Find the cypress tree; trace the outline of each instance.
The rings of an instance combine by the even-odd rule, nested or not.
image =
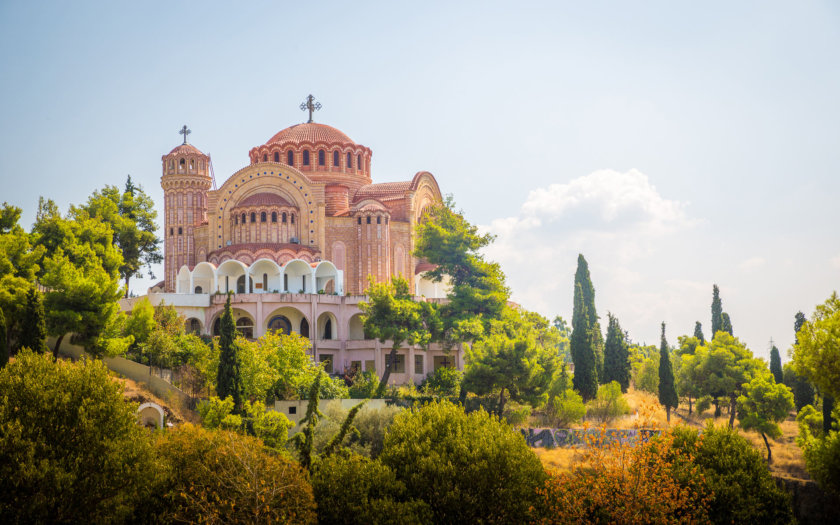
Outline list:
[[[577,268],[575,276],[575,285],[580,284],[583,295],[583,303],[586,307],[587,318],[592,340],[594,354],[598,377],[603,377],[604,345],[604,341],[595,305],[595,291],[588,268],[588,264],[582,254],[579,254]]]
[[[807,378],[797,374],[789,364],[786,384],[792,391],[794,395],[794,401],[797,412],[806,405],[813,405],[815,400],[815,390],[813,386]],[[795,343],[798,344],[798,332],[806,321],[805,315],[800,311],[795,314],[794,330],[795,332]]]
[[[795,343],[798,344],[798,333],[799,331],[806,321],[805,315],[800,311],[795,314],[794,331],[795,329]]]
[[[46,351],[46,330],[44,309],[41,294],[32,286],[28,292],[26,298],[26,302],[20,325],[20,336],[17,347],[22,348],[26,347],[36,352],[42,352]]]
[[[629,352],[626,340],[617,318],[610,313],[608,313],[609,320],[604,352],[604,376],[602,383],[606,384],[612,381],[617,381],[621,386],[622,392],[626,392],[629,386],[631,366],[629,360]]]
[[[729,333],[730,335],[734,335],[730,317],[728,313],[723,312],[722,317],[722,322],[720,330]]]
[[[8,363],[9,359],[9,350],[7,344],[7,332],[5,316],[1,307],[0,309],[0,368],[2,368]]]
[[[678,407],[678,396],[675,385],[673,371],[667,341],[665,335],[665,324],[663,321],[662,326],[660,353],[659,376],[659,387],[658,391],[659,401],[665,408],[667,421],[670,422],[670,409]]]
[[[694,337],[698,339],[701,345],[705,345],[705,340],[703,332],[701,323],[698,321],[696,321],[694,332]]]
[[[713,299],[711,307],[711,326],[712,330],[711,335],[712,339],[714,339],[715,334],[722,329],[723,319],[722,303],[720,298],[718,284],[713,284]]]
[[[592,332],[589,326],[587,311],[584,301],[581,284],[575,283],[574,305],[572,323],[572,334],[570,340],[570,349],[574,365],[573,387],[585,401],[596,397],[598,385],[596,361],[593,349]]]
[[[225,399],[229,396],[233,398],[235,409],[237,411],[241,410],[243,387],[240,368],[240,362],[235,343],[235,325],[232,317],[230,303],[230,294],[229,292],[220,323],[220,337],[219,341],[220,351],[219,362],[217,374],[217,392],[220,399]]]
[[[771,349],[770,356],[770,370],[774,377],[776,383],[781,384],[783,383],[783,373],[779,350],[774,344]]]

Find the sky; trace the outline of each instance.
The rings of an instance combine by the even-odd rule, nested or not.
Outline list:
[[[735,332],[759,357],[768,357],[771,338],[787,361],[796,311],[811,312],[840,286],[840,6],[835,2],[352,2],[54,2],[1,0],[0,11],[0,199],[23,208],[23,225],[31,227],[39,195],[54,199],[64,211],[107,184],[122,186],[128,174],[160,204],[160,157],[180,142],[179,127],[191,127],[190,142],[211,155],[218,184],[248,163],[247,152],[282,129],[307,119],[298,106],[310,92],[324,105],[314,120],[332,125],[373,150],[373,182],[408,180],[418,171],[429,170],[470,221],[498,237],[485,256],[500,263],[517,302],[548,317],[571,318],[574,273],[579,252],[589,261],[599,316],[614,314],[634,341],[658,345],[661,321],[672,345],[699,320],[709,337],[712,284],[717,283]],[[142,294],[155,278],[133,282],[132,292]]]

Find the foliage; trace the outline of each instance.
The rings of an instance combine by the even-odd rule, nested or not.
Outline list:
[[[711,306],[711,335],[713,340],[717,333],[723,329],[723,315],[722,304],[718,284],[713,284],[713,298]]]
[[[761,434],[768,451],[768,463],[772,462],[772,455],[767,436],[778,438],[782,433],[778,423],[784,420],[794,408],[793,396],[789,388],[781,383],[777,384],[771,378],[758,376],[754,378],[743,387],[744,392],[737,400],[738,414],[741,427],[746,430],[755,430]]]
[[[163,522],[242,523],[277,523],[300,524],[316,522],[315,503],[306,473],[296,464],[283,455],[267,451],[259,439],[221,430],[208,430],[185,423],[176,429],[160,435],[157,444],[157,452],[166,466],[166,477],[160,488],[165,494],[165,502],[161,507]]]
[[[630,413],[629,405],[622,395],[621,387],[615,380],[613,382],[600,386],[596,398],[587,404],[587,414],[591,417],[602,422],[608,422],[620,416],[625,415]]]
[[[633,365],[633,382],[636,389],[648,392],[654,394],[658,394],[659,382],[659,357],[646,357],[641,361],[636,361]]]
[[[733,336],[733,329],[730,317],[728,313],[724,312],[722,315],[722,319],[721,330]]]
[[[420,386],[420,390],[427,394],[442,397],[454,397],[459,395],[460,387],[463,377],[463,373],[454,367],[443,366],[437,369],[426,377]]]
[[[10,358],[7,343],[7,328],[6,319],[2,308],[0,308],[0,368],[3,368],[8,362]]]
[[[665,324],[663,321],[662,325],[659,368],[659,378],[658,397],[659,401],[665,408],[668,421],[670,421],[670,410],[677,407],[679,398],[676,389],[674,375],[670,357],[670,352],[665,334]]]
[[[824,489],[840,496],[840,430],[835,426],[827,432],[823,432],[823,419],[813,406],[806,405],[796,418],[799,424],[799,435],[796,442],[802,450],[808,472],[820,485]]]
[[[6,523],[55,523],[117,521],[126,519],[153,474],[154,466],[146,431],[137,424],[134,405],[125,401],[120,384],[112,380],[103,364],[95,359],[74,364],[62,361],[56,362],[48,355],[22,351],[15,360],[0,371],[0,511]]]
[[[774,344],[771,349],[770,356],[770,371],[772,374],[776,383],[781,384],[784,382],[784,378],[780,354],[778,349]]]
[[[25,347],[37,352],[41,352],[46,350],[46,334],[45,315],[43,306],[41,293],[32,286],[27,293],[23,316],[20,322],[20,336],[17,344],[21,348]]]
[[[138,347],[146,343],[150,335],[158,326],[154,316],[155,311],[148,297],[143,297],[136,302],[132,308],[131,314],[127,318],[124,327],[124,334],[133,336],[133,345]]]
[[[377,390],[379,385],[379,379],[374,371],[365,371],[363,372],[357,372],[353,378],[353,382],[349,389],[349,398],[358,399],[372,398]]]
[[[197,408],[203,426],[209,429],[239,430],[242,426],[243,422],[241,416],[234,414],[234,402],[231,396],[221,399],[215,396],[211,396],[210,398],[201,402]]]
[[[386,406],[379,408],[373,408],[370,406],[365,406],[359,413],[354,420],[354,424],[358,432],[353,449],[363,451],[365,455],[373,458],[377,458],[383,449],[386,432],[393,422],[397,414],[401,413],[404,409],[394,406]]]
[[[411,499],[404,483],[398,480],[394,471],[380,462],[357,455],[346,456],[333,456],[320,461],[312,477],[313,490],[318,506],[319,523],[337,523],[367,525],[381,524],[408,525],[432,523],[430,507],[422,501]]]
[[[150,278],[154,277],[151,271],[151,265],[162,262],[163,258],[160,249],[160,240],[156,235],[157,226],[155,222],[157,215],[153,202],[140,186],[134,185],[128,175],[124,191],[120,192],[118,187],[107,185],[100,191],[95,191],[88,199],[87,203],[79,208],[90,217],[99,219],[110,226],[114,233],[114,244],[121,250],[123,261],[119,268],[119,272],[125,283],[127,297],[130,277],[141,276],[143,266],[148,269]]]
[[[530,512],[532,522],[543,524],[612,523],[703,523],[707,521],[708,495],[702,491],[701,477],[692,463],[692,450],[675,450],[671,447],[674,437],[670,434],[664,434],[659,438],[648,442],[626,443],[604,443],[605,432],[593,445],[582,450],[584,461],[572,471],[554,474],[538,492],[538,502]]]
[[[555,335],[547,320],[536,314],[521,310],[507,308],[501,320],[491,322],[489,334],[466,349],[466,366],[461,386],[462,390],[482,395],[498,392],[497,414],[503,414],[506,392],[513,401],[529,403],[534,406],[544,403],[554,375],[560,364],[554,347]]]
[[[589,323],[589,318],[581,284],[576,282],[574,294],[574,306],[572,322],[572,334],[570,340],[570,350],[575,369],[575,373],[573,379],[574,389],[580,393],[585,401],[594,398],[597,393],[598,377],[597,357],[595,349],[595,342],[594,331]]]
[[[315,431],[319,421],[324,415],[319,409],[319,390],[321,378],[323,374],[319,372],[310,388],[306,413],[299,423],[304,428],[293,436],[293,443],[299,454],[301,466],[306,469],[310,469],[315,458],[314,449],[314,439]]]
[[[253,435],[262,440],[266,447],[270,448],[276,451],[285,453],[285,446],[288,439],[289,430],[294,426],[285,414],[272,410],[268,410],[264,404],[258,401],[252,402],[245,401],[245,413],[250,423],[249,427]]]
[[[418,345],[425,349],[431,340],[435,322],[434,308],[431,303],[414,301],[409,289],[408,281],[400,277],[395,277],[388,283],[376,283],[372,277],[367,291],[368,301],[358,304],[363,313],[364,331],[384,344],[389,339],[392,343],[388,361],[375,396],[381,397],[387,385],[398,350],[403,344]]]
[[[699,468],[699,472],[693,478],[702,482],[705,487],[702,492],[710,496],[709,509],[709,519],[713,523],[790,523],[793,517],[789,494],[776,485],[761,455],[748,440],[726,425],[716,426],[710,420],[702,433],[680,425],[673,431],[675,437],[672,449],[676,451],[693,455],[693,464]],[[688,478],[684,483],[692,482]]]
[[[507,523],[520,521],[534,501],[535,489],[543,483],[546,476],[538,458],[528,447],[521,435],[494,417],[481,410],[468,414],[459,406],[442,401],[428,404],[420,408],[398,414],[386,435],[381,461],[396,473],[397,479],[405,483],[409,494],[423,500],[431,507],[434,523]]]
[[[822,304],[817,306],[810,321],[806,321],[797,331],[797,341],[793,349],[793,362],[794,370],[799,374],[806,377],[824,394],[840,399],[840,296],[834,291],[831,296]]]
[[[694,337],[698,340],[700,345],[705,345],[705,338],[702,329],[702,325],[700,321],[696,321],[694,332]]]
[[[604,349],[604,371],[602,382],[606,384],[613,381],[617,381],[621,386],[622,392],[626,392],[629,386],[631,375],[631,367],[629,357],[629,352],[626,338],[617,318],[608,312],[608,325],[606,341]]]
[[[547,425],[553,427],[565,428],[571,424],[579,422],[586,414],[587,409],[580,395],[570,388],[559,395],[549,400],[544,410]]]
[[[513,402],[507,404],[504,412],[501,418],[513,427],[519,427],[527,424],[530,419],[532,411],[530,406]]]
[[[557,330],[558,340],[556,346],[558,354],[564,363],[571,363],[570,344],[571,328],[563,318],[558,315],[552,321],[553,328]]]
[[[235,325],[231,313],[229,292],[220,322],[219,355],[219,364],[217,374],[216,390],[220,398],[232,397],[235,411],[242,410],[243,387],[241,371],[241,363],[235,342]]]

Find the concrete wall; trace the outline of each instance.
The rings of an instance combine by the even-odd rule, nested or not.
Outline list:
[[[299,425],[300,421],[305,415],[308,404],[308,400],[276,400],[273,409],[286,415],[295,425],[290,431],[290,435],[300,430]],[[329,404],[339,404],[342,410],[348,411],[363,400],[359,399],[328,399],[319,401],[319,410],[323,413]],[[386,406],[386,399],[369,399],[363,409],[378,409]]]

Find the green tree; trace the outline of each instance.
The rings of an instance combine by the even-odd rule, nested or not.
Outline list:
[[[557,348],[558,354],[565,363],[571,363],[572,361],[569,345],[570,344],[571,328],[563,318],[558,315],[553,319],[552,323],[558,334],[558,339]]]
[[[728,313],[724,312],[722,315],[722,319],[721,330],[733,335],[733,329],[730,317]]]
[[[689,416],[692,414],[693,408],[692,404],[694,399],[702,395],[699,387],[702,379],[698,377],[699,367],[697,366],[698,360],[696,353],[696,349],[701,346],[695,337],[690,337],[682,336],[679,338],[680,346],[678,353],[678,361],[679,365],[676,369],[676,385],[678,393],[687,398],[689,407]]]
[[[836,495],[840,495],[840,431],[836,427],[827,431],[823,428],[815,429],[808,421],[808,408],[812,419],[823,419],[816,415],[816,410],[811,406],[805,406],[797,418],[800,430],[797,442],[803,453],[807,470],[811,477],[818,482],[823,489]]]
[[[8,363],[10,358],[7,343],[7,330],[6,319],[2,308],[0,308],[0,370]]]
[[[93,359],[74,363],[61,361],[55,362],[47,355],[24,351],[0,371],[0,512],[6,523],[87,523],[126,521],[156,472],[147,431],[137,424],[135,411],[137,406],[124,400],[121,384],[112,380],[104,364]]]
[[[574,308],[572,322],[572,334],[570,340],[570,350],[574,365],[573,385],[575,390],[579,392],[584,400],[592,399],[596,396],[598,384],[597,358],[594,348],[594,332],[589,324],[589,318],[581,284],[575,283]]]
[[[435,315],[431,303],[414,301],[409,291],[408,282],[401,277],[394,277],[390,283],[375,283],[372,278],[367,292],[368,300],[359,304],[360,309],[364,312],[364,330],[382,343],[391,340],[391,348],[379,386],[376,392],[376,397],[381,397],[384,393],[397,356],[397,351],[403,344],[418,345],[425,349],[431,341]]]
[[[782,367],[780,354],[778,349],[774,344],[771,349],[770,356],[770,370],[774,378],[776,383],[783,384],[784,375]]]
[[[582,254],[578,255],[577,268],[575,276],[575,283],[581,285],[583,299],[583,303],[586,307],[587,322],[590,330],[591,344],[595,357],[596,369],[599,382],[603,383],[604,347],[604,341],[595,305],[595,291],[591,279],[588,264]]]
[[[722,304],[718,284],[713,284],[713,296],[711,308],[711,324],[712,332],[711,336],[713,340],[717,332],[723,330],[723,315]]]
[[[32,286],[27,293],[23,317],[21,320],[21,331],[18,343],[19,347],[25,347],[37,352],[42,352],[46,350],[46,332],[45,317],[41,293]]]
[[[232,317],[230,303],[230,294],[229,292],[220,323],[220,334],[219,345],[220,349],[216,388],[218,394],[220,398],[232,397],[236,413],[242,409],[243,387],[241,372],[241,364],[235,341],[236,328]]]
[[[813,387],[806,377],[799,375],[795,372],[791,363],[786,363],[783,368],[784,380],[784,384],[788,386],[793,392],[795,407],[797,412],[807,405],[813,405],[815,400],[815,392]]]
[[[629,386],[631,375],[630,373],[631,369],[627,341],[617,318],[608,312],[608,317],[609,321],[604,352],[604,377],[603,381],[606,385],[614,380],[620,384],[622,392],[626,392]]]
[[[397,479],[406,485],[407,494],[424,501],[431,507],[434,523],[519,523],[535,500],[537,487],[543,484],[546,474],[537,456],[529,449],[522,436],[494,417],[481,410],[466,414],[462,407],[445,401],[429,403],[420,408],[399,413],[388,431],[380,460],[395,472]]]
[[[840,296],[835,291],[823,304],[818,305],[810,321],[806,321],[797,332],[797,342],[794,346],[792,360],[795,371],[806,377],[825,395],[837,398],[840,394]]]
[[[140,276],[144,267],[148,269],[150,277],[154,277],[150,265],[159,263],[163,260],[160,248],[160,241],[155,234],[158,227],[156,223],[157,214],[153,202],[140,186],[134,184],[128,175],[125,188],[122,192],[115,186],[106,186],[100,191],[96,191],[80,209],[84,210],[90,217],[97,218],[110,225],[114,233],[114,243],[122,251],[123,262],[119,269],[120,275],[124,281],[126,297],[128,297],[130,279],[135,276]]]
[[[741,427],[746,430],[754,430],[760,433],[767,448],[768,455],[767,460],[768,464],[772,462],[772,455],[770,445],[767,439],[768,435],[773,438],[779,437],[782,433],[778,423],[786,418],[794,406],[792,393],[788,387],[780,383],[775,383],[768,378],[759,376],[752,379],[748,384],[744,385],[744,391],[737,401],[738,412]]]
[[[659,363],[659,379],[658,398],[660,403],[665,407],[667,421],[670,422],[670,414],[671,408],[677,409],[679,399],[676,389],[674,376],[670,356],[670,352],[665,334],[665,323],[663,322],[661,328],[660,360]]]
[[[705,345],[705,338],[702,329],[702,325],[700,321],[696,321],[695,326],[694,333],[694,337],[698,340],[700,345]]]

